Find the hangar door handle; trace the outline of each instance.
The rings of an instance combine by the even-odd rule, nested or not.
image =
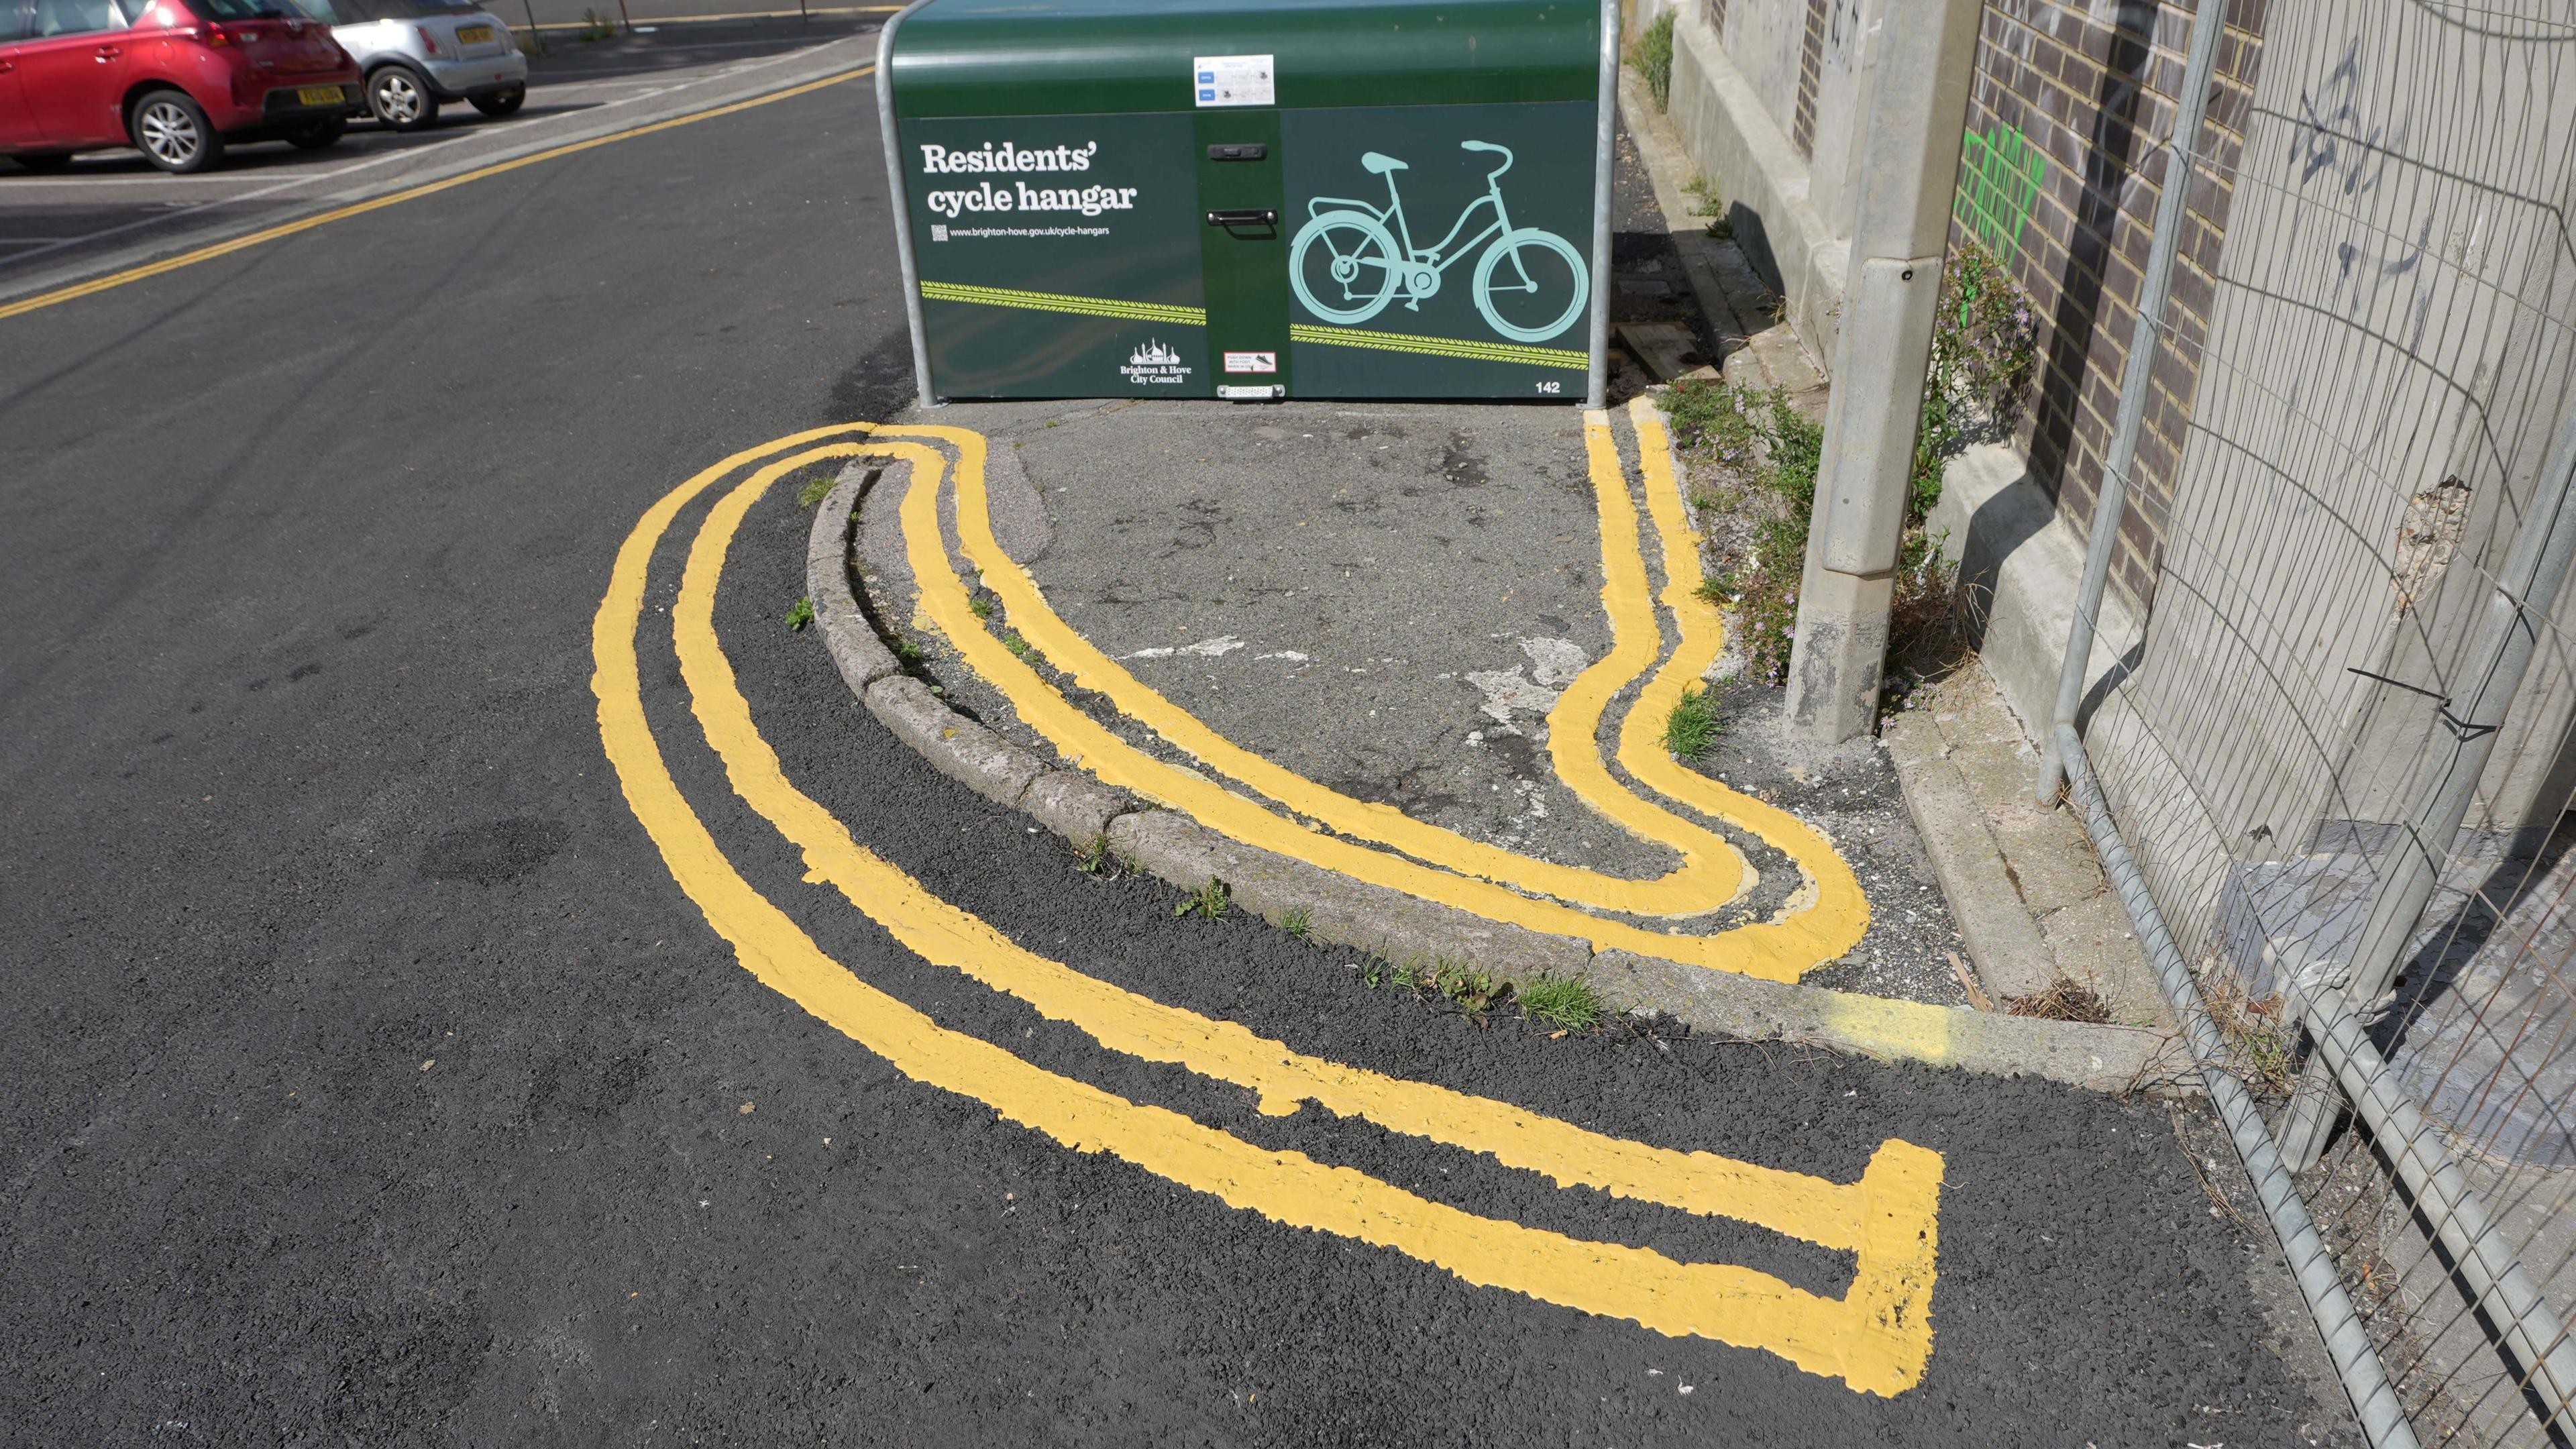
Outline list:
[[[1278,212],[1271,209],[1219,209],[1206,212],[1208,225],[1220,227],[1250,226],[1275,227],[1278,223]]]

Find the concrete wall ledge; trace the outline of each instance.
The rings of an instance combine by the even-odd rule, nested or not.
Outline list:
[[[1834,236],[1814,201],[1810,169],[1731,58],[1697,6],[1676,10],[1674,65],[1667,114],[1693,163],[1719,186],[1739,248],[1788,303],[1787,319],[1818,370],[1830,374],[1833,340],[1842,307],[1850,240]]]
[[[2050,726],[2086,548],[2014,447],[1998,443],[1972,447],[1946,466],[1942,493],[1928,520],[1950,562],[1957,566],[1973,641],[1988,672],[2035,745]],[[2114,591],[2104,597],[2087,674],[2088,701],[2119,662],[2115,651],[2139,639],[2136,617]]]

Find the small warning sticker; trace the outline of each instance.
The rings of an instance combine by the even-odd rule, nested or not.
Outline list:
[[[1269,106],[1277,104],[1272,54],[1200,57],[1193,59],[1193,86],[1197,106]]]
[[[1223,354],[1224,371],[1231,374],[1275,374],[1277,370],[1277,353],[1272,351],[1228,351]]]

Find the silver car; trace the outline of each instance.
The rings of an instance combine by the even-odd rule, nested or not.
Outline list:
[[[332,25],[334,38],[357,60],[365,75],[365,95],[373,116],[382,124],[398,131],[416,131],[434,124],[443,103],[464,100],[487,117],[506,117],[521,108],[527,93],[527,64],[506,24],[469,0],[292,0],[306,15]]]

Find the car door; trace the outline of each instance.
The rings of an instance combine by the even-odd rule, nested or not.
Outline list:
[[[126,20],[114,0],[34,0],[31,37],[17,46],[18,75],[46,144],[66,149],[116,143],[122,139],[122,118],[118,113],[126,67]]]
[[[18,71],[21,43],[27,38],[30,22],[27,0],[0,0],[0,150],[28,148],[41,142],[43,133],[37,124]]]

